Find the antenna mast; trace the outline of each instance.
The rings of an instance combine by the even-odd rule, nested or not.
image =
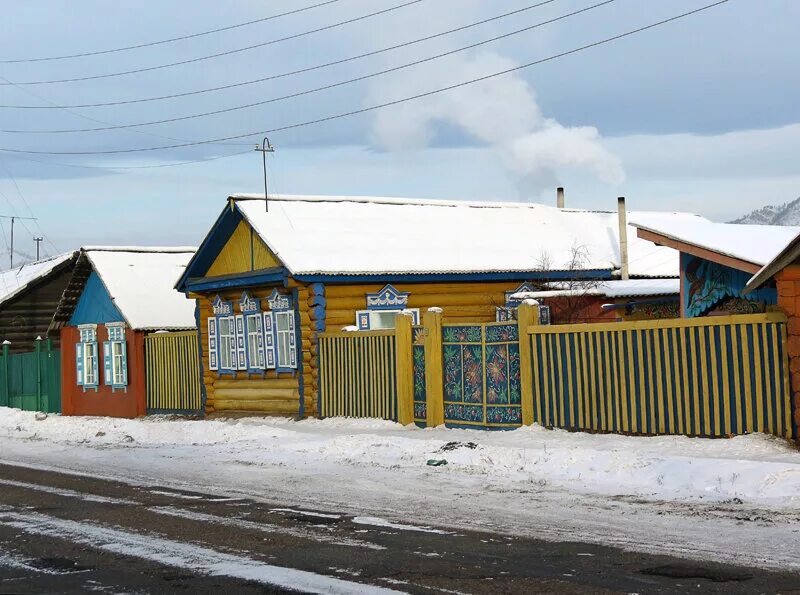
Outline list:
[[[255,151],[262,153],[263,171],[264,190],[265,200],[265,209],[268,213],[268,198],[267,175],[267,169],[266,160],[267,153],[272,153],[276,150],[274,148],[270,143],[268,137],[264,137],[260,146],[256,145]]]

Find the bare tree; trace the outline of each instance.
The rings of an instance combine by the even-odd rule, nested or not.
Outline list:
[[[566,324],[578,322],[586,319],[590,314],[589,309],[595,301],[598,288],[603,284],[602,280],[587,278],[585,273],[589,260],[589,250],[585,245],[574,242],[569,251],[568,260],[563,267],[559,267],[559,271],[563,271],[568,274],[559,281],[549,283],[541,288],[545,290],[558,290],[561,294],[552,300],[548,300],[551,312],[551,318],[554,324]],[[549,253],[542,252],[536,267],[542,272],[553,271],[553,260]]]

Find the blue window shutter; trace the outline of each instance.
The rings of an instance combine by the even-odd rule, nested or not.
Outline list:
[[[213,371],[218,370],[218,350],[217,321],[215,317],[208,317],[208,353],[209,369]]]
[[[76,374],[77,384],[82,386],[84,384],[83,363],[83,343],[76,343]]]
[[[264,325],[263,325],[265,356],[265,364],[267,369],[276,369],[276,355],[275,346],[276,340],[275,335],[274,312],[268,311],[263,314]]]
[[[106,385],[113,386],[113,370],[112,365],[111,342],[106,340],[103,344],[104,373],[104,382]]]
[[[296,369],[297,367],[297,352],[298,350],[295,329],[295,314],[292,310],[286,317],[288,322],[289,334],[289,367]]]
[[[237,351],[237,342],[236,321],[234,316],[228,316],[229,329],[232,339],[230,343],[230,358],[231,366],[227,369],[232,371],[237,369],[238,356]]]
[[[247,365],[246,334],[244,320],[244,316],[240,314],[235,316],[235,324],[236,358],[235,360],[236,364],[235,369],[242,370],[247,370]]]

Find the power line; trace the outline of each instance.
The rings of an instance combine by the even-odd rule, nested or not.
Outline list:
[[[320,32],[332,29],[380,15],[423,2],[425,0],[411,0],[402,4],[321,27],[295,34],[244,47],[190,59],[160,65],[110,73],[80,77],[60,79],[18,82],[17,85],[38,85],[75,82],[108,78],[141,73],[189,64],[243,52],[300,38]],[[0,82],[0,86],[5,84]]]
[[[12,153],[54,155],[99,155],[136,153],[187,147],[240,139],[296,129],[369,112],[431,96],[451,90],[464,87],[512,73],[612,42],[704,11],[728,2],[730,0],[720,0],[711,4],[610,37],[570,50],[487,75],[403,98],[359,109],[265,130],[255,131],[237,135],[173,145],[140,148],[118,149],[99,151],[49,151],[27,150],[0,147],[0,151]]]
[[[27,63],[62,60],[101,55],[149,47],[190,39],[243,27],[280,18],[286,16],[307,11],[341,1],[339,0],[328,0],[323,2],[305,7],[245,22],[187,35],[156,41],[110,49],[56,56],[44,57],[0,60],[0,64]]]
[[[104,171],[129,170],[144,169],[152,169],[181,166],[218,160],[252,153],[253,149],[249,148],[242,151],[209,157],[179,162],[133,166],[99,166],[58,162],[37,159],[27,156],[16,154],[10,155],[14,158],[29,161],[46,165],[74,168],[97,170]],[[246,145],[252,148],[252,143],[241,143]]]
[[[71,110],[69,107],[58,106],[46,98],[30,89],[20,86],[16,83],[0,75],[0,81],[5,81],[6,84],[11,85],[32,96],[48,104],[55,109],[59,109],[69,114],[83,119],[89,121],[101,124],[105,126],[114,128],[115,124],[109,122],[104,120],[100,120]],[[176,138],[145,131],[135,130],[131,130],[130,132],[162,139],[185,143],[185,139]]]
[[[518,9],[441,32],[391,46],[349,57],[296,70],[245,81],[198,90],[152,97],[108,102],[65,105],[0,105],[0,108],[13,109],[46,109],[69,108],[75,109],[116,106],[172,99],[230,89],[297,75],[354,61],[439,38],[534,9],[560,0],[546,0],[541,2]]]
[[[252,103],[183,116],[123,125],[111,125],[101,127],[78,129],[34,130],[13,130],[1,129],[1,133],[26,134],[53,134],[94,132],[133,128],[171,123],[233,112],[300,97],[366,80],[412,67],[511,37],[615,2],[617,0],[604,0],[601,2],[545,21],[485,40],[477,42],[445,52],[383,70],[330,84]]]
[[[34,221],[37,228],[42,236],[52,247],[58,253],[58,249],[50,239],[44,232],[38,220],[35,216],[31,207],[27,200],[23,194],[19,185],[11,170],[7,167],[4,161],[0,159],[0,166],[7,174],[11,180],[15,188],[17,193]],[[23,225],[27,231],[27,227],[23,221]]]

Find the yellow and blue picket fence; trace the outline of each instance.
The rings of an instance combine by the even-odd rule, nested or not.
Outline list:
[[[196,413],[202,410],[202,380],[200,374],[200,364],[196,331],[183,331],[179,332],[155,333],[145,336],[146,394],[146,408],[148,413]]]
[[[397,420],[398,412],[396,366],[396,339],[393,330],[383,331],[365,331],[361,332],[323,333],[319,335],[319,413],[321,417],[337,416],[364,417]]]
[[[797,436],[792,418],[786,345],[786,318],[778,313],[752,315],[600,324],[529,327],[533,376],[534,421],[549,427],[641,434],[679,434],[710,437],[762,432],[788,437]]]

